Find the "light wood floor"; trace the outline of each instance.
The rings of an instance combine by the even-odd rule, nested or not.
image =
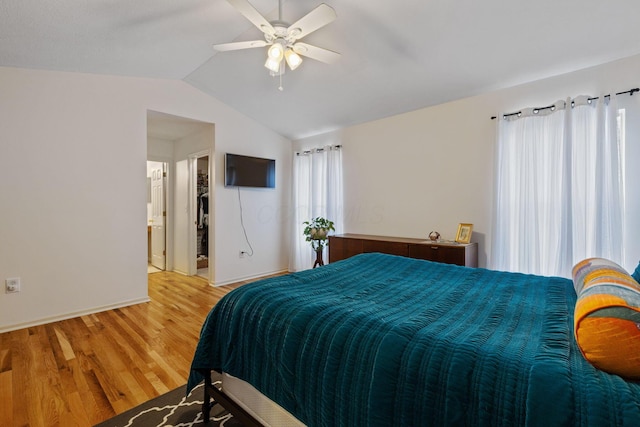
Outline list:
[[[247,282],[221,287],[210,287],[203,278],[185,276],[168,272],[149,274],[149,294],[151,302],[53,323],[0,334],[0,426],[91,426],[170,390],[185,384],[203,320],[215,303],[228,292]]]

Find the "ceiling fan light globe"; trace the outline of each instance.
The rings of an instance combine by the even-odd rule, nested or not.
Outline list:
[[[299,67],[299,66],[302,62],[302,58],[296,53],[291,49],[287,49],[285,52],[285,59],[291,70],[294,70]]]
[[[268,57],[264,65],[265,65],[266,68],[275,73],[278,73],[280,69],[280,65],[281,59],[278,60],[271,57]]]
[[[282,60],[284,53],[284,48],[282,44],[278,41],[277,41],[269,48],[268,53],[269,58],[271,58],[278,61],[278,63]]]

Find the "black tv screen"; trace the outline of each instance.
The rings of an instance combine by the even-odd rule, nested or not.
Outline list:
[[[234,154],[226,153],[225,158],[225,186],[248,187],[275,188],[275,160]]]

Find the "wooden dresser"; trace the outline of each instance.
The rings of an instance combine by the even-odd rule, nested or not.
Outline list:
[[[434,242],[427,239],[405,238],[355,234],[342,234],[340,235],[329,236],[329,262],[335,262],[362,253],[377,252],[458,265],[473,267],[478,267],[478,254],[477,243],[462,244],[454,243]]]

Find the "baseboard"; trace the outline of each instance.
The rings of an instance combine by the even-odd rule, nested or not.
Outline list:
[[[82,310],[65,314],[47,317],[27,322],[4,326],[0,326],[0,333],[8,332],[26,328],[55,322],[69,319],[100,312],[148,302],[151,300],[147,297],[144,297],[113,304],[91,308],[92,309]]]
[[[268,276],[279,274],[286,274],[290,272],[286,269],[275,271],[270,272],[266,272],[259,274],[231,279],[223,281],[219,281],[214,283],[210,283],[211,286],[218,287],[240,282],[265,278]]]

